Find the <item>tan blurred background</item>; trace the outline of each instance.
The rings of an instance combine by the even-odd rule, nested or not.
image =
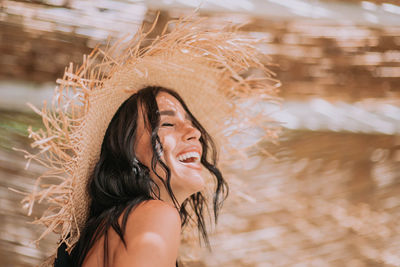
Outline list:
[[[250,34],[264,37],[266,41],[261,46],[276,64],[271,66],[282,82],[281,95],[284,99],[281,107],[266,105],[272,117],[282,122],[283,132],[277,144],[260,144],[275,157],[253,154],[249,161],[232,165],[225,176],[238,178],[231,186],[233,190],[224,207],[216,233],[212,236],[213,254],[202,250],[200,260],[193,260],[188,266],[400,266],[400,1],[270,0],[203,0],[200,10],[201,15],[213,17],[217,25],[221,21],[250,22],[242,29]],[[40,127],[38,116],[33,114],[25,103],[30,102],[40,107],[43,99],[50,98],[56,80],[69,62],[81,63],[83,53],[89,52],[98,43],[106,43],[108,36],[112,40],[127,33],[134,33],[143,22],[150,23],[160,9],[160,22],[155,33],[170,19],[188,12],[200,4],[197,0],[98,1],[58,0],[4,1],[0,2],[0,230],[0,266],[32,266],[51,253],[57,239],[54,235],[42,241],[38,248],[28,242],[36,239],[43,228],[27,223],[39,215],[46,205],[38,206],[30,219],[19,203],[22,196],[10,191],[9,187],[24,191],[31,190],[41,167],[33,163],[29,170],[24,170],[25,161],[20,153],[13,151],[12,147],[29,149],[26,126]]]

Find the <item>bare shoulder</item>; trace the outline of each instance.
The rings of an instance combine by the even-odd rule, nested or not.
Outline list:
[[[159,200],[151,200],[139,204],[129,215],[126,227],[125,237],[126,247],[119,249],[115,257],[115,265],[120,266],[174,266],[177,257],[180,240],[181,226],[181,222],[179,213],[175,208],[164,202]]]
[[[136,207],[132,216],[130,215],[129,219],[137,220],[140,218],[150,220],[146,222],[152,222],[156,223],[163,222],[167,221],[175,224],[178,223],[180,227],[180,217],[179,213],[176,208],[160,200],[150,200],[144,202],[140,204]]]

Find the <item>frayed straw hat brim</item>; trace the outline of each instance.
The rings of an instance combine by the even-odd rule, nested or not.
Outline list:
[[[244,118],[243,122],[253,126],[262,123],[260,119],[248,119],[234,102],[243,98],[252,98],[258,101],[275,99],[276,87],[272,86],[276,82],[272,77],[271,73],[258,59],[260,53],[255,46],[259,40],[241,36],[231,24],[225,29],[212,30],[203,28],[204,20],[191,17],[175,21],[175,27],[168,33],[164,33],[153,41],[146,40],[146,34],[140,31],[129,41],[121,40],[106,50],[96,49],[84,59],[82,66],[75,70],[71,64],[66,70],[63,78],[58,80],[51,107],[44,106],[42,110],[36,110],[42,117],[45,128],[35,132],[30,129],[30,137],[34,139],[32,145],[41,150],[37,155],[26,154],[29,159],[37,160],[50,170],[39,178],[35,190],[25,198],[31,209],[36,201],[45,199],[50,203],[49,210],[37,221],[48,227],[40,238],[51,232],[60,233],[62,241],[71,249],[79,238],[80,232],[86,220],[89,204],[89,198],[86,191],[88,179],[99,157],[102,141],[108,125],[119,106],[131,95],[140,89],[149,86],[160,86],[172,89],[178,92],[195,116],[216,141],[224,159],[224,154],[232,153],[236,148],[225,140],[235,131],[225,132],[229,118]],[[46,177],[58,177],[63,182],[42,189],[38,187]],[[251,69],[261,70],[264,76],[256,78],[240,75]]]

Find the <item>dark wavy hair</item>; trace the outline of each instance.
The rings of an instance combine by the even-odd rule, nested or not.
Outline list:
[[[88,218],[78,241],[71,254],[71,261],[73,266],[81,266],[87,254],[97,240],[104,235],[104,266],[108,266],[108,234],[111,226],[126,246],[124,235],[129,214],[141,202],[152,199],[160,199],[160,191],[156,184],[150,177],[150,168],[163,183],[180,214],[183,228],[191,220],[196,223],[199,231],[199,237],[210,248],[204,216],[204,211],[208,209],[205,198],[201,192],[194,193],[182,203],[179,208],[170,184],[170,169],[160,158],[159,150],[163,148],[158,136],[160,117],[156,97],[159,92],[166,92],[178,100],[190,118],[194,127],[198,129],[201,133],[200,141],[202,148],[201,164],[211,173],[215,180],[215,191],[212,201],[214,222],[217,222],[218,214],[223,202],[228,194],[228,186],[217,166],[217,153],[215,145],[211,137],[189,110],[181,97],[173,90],[161,87],[150,86],[140,90],[128,98],[119,108],[113,117],[106,131],[101,148],[101,153],[88,184],[88,190],[91,201]],[[137,159],[134,148],[137,132],[137,120],[139,113],[139,107],[143,108],[144,121],[151,130],[151,142],[153,153],[151,166],[146,166]],[[166,175],[165,180],[155,169],[159,163]],[[188,212],[188,205],[192,208],[194,217]],[[123,214],[122,223],[118,222],[119,217]]]

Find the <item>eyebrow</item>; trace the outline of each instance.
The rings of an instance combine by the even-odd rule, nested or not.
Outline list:
[[[164,110],[159,112],[160,116],[164,115],[169,116],[176,116],[176,115],[175,111],[171,110]],[[186,113],[185,118],[189,120],[191,120],[190,116]]]

